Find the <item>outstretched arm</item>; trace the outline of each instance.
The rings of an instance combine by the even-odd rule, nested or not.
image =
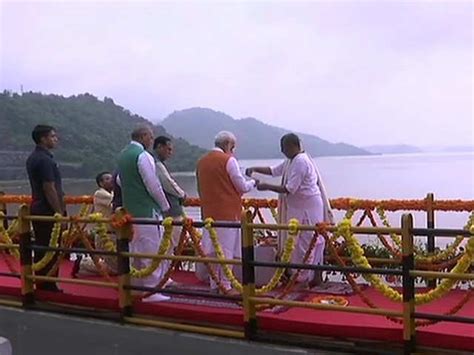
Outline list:
[[[226,169],[234,186],[238,192],[242,194],[248,192],[257,185],[255,179],[246,180],[241,174],[239,165],[237,161],[234,157],[231,157],[227,163]]]
[[[262,191],[272,191],[277,193],[281,193],[285,194],[289,192],[288,191],[285,186],[281,185],[277,185],[265,183],[259,183],[257,186],[257,190]]]
[[[245,174],[246,175],[250,177],[251,177],[253,173],[259,173],[265,175],[272,175],[272,171],[270,167],[250,167],[246,169]]]

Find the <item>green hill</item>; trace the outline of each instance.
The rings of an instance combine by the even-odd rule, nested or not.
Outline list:
[[[290,131],[263,123],[254,118],[247,118],[237,120],[223,113],[204,108],[192,108],[172,113],[160,123],[174,136],[181,137],[194,144],[209,150],[213,145],[214,137],[220,130],[227,130],[233,132],[238,139],[236,155],[243,159],[264,159],[281,158],[279,143],[281,136]],[[313,156],[370,155],[367,151],[345,143],[331,143],[313,135],[299,133],[304,145],[304,149]]]
[[[102,101],[90,94],[84,94],[68,97],[53,95],[46,95],[39,93],[25,93],[21,95],[4,91],[0,96],[0,163],[2,167],[0,171],[0,179],[10,179],[25,178],[26,174],[24,166],[26,157],[33,148],[34,144],[31,138],[31,130],[37,124],[48,124],[56,127],[60,138],[60,144],[55,153],[65,177],[71,177],[92,178],[98,172],[105,169],[109,170],[114,169],[117,155],[130,139],[130,132],[136,125],[145,123],[152,124],[144,118],[131,113],[122,107],[114,103],[112,99],[106,98]],[[176,171],[194,171],[197,159],[206,151],[201,148],[189,144],[183,139],[176,139],[175,144],[175,157],[169,161],[170,169]],[[153,126],[155,135],[168,134],[162,126]]]

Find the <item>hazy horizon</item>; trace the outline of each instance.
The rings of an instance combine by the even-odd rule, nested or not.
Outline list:
[[[3,1],[0,5],[1,16],[0,51],[0,88],[17,92],[22,90],[71,96],[87,92],[100,98],[111,97],[117,104],[156,123],[174,111],[194,107],[204,107],[225,113],[236,119],[253,117],[265,123],[290,130],[312,134],[332,142],[343,142],[359,146],[407,144],[417,146],[474,146],[473,93],[473,6],[471,1],[399,2],[388,1],[304,2],[113,2],[109,1],[29,2]]]

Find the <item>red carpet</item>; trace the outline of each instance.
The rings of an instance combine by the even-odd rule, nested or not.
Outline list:
[[[402,326],[394,323],[384,317],[349,313],[292,308],[276,315],[270,312],[262,312],[258,313],[259,327],[266,330],[300,333],[344,339],[353,338],[394,342],[402,343]],[[193,320],[242,326],[243,322],[242,310],[236,309],[188,304],[166,303],[152,304],[137,302],[134,306],[134,312],[138,314],[154,315],[185,320]],[[470,351],[474,351],[474,325],[449,322],[441,322],[437,324],[417,329],[417,341],[419,345]],[[117,291],[110,289],[70,284],[61,284],[65,294],[54,294],[47,292],[36,292],[37,299],[91,307],[98,309],[118,310]],[[442,299],[425,306],[417,307],[417,311],[438,314],[443,314],[455,305],[464,295],[466,291],[454,290]],[[14,278],[0,277],[0,295],[20,296],[20,281]],[[380,307],[397,310],[401,310],[401,304],[396,304],[386,299],[373,289],[367,288],[366,295]],[[178,272],[173,277],[177,282],[189,284],[198,284],[199,282],[192,273]],[[474,318],[474,302],[472,298],[456,315]],[[347,296],[350,305],[366,307],[358,295]],[[61,276],[70,278],[71,262],[65,262],[61,269]],[[0,271],[5,273],[9,271],[3,259],[0,257]],[[99,279],[91,276],[87,279]]]

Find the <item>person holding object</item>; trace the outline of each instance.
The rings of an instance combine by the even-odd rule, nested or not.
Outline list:
[[[261,191],[272,191],[279,194],[279,223],[288,223],[290,219],[295,218],[302,224],[314,225],[323,222],[334,223],[333,214],[331,208],[321,176],[314,162],[302,149],[299,137],[295,134],[289,133],[282,137],[280,143],[282,153],[288,158],[278,165],[273,167],[251,167],[246,169],[246,175],[250,176],[254,173],[282,177],[281,184],[277,185],[265,183],[259,183],[256,188]],[[298,237],[296,247],[293,253],[291,263],[302,263],[305,254],[309,247],[314,234],[312,231],[302,231]],[[307,262],[314,265],[323,264],[325,241],[323,237],[319,236],[314,249]],[[310,288],[319,285],[322,281],[322,272],[301,271],[298,278],[299,282],[307,281]],[[279,233],[279,251],[283,248],[286,238],[286,233]]]
[[[233,155],[236,145],[236,137],[231,132],[223,131],[217,134],[215,138],[215,147],[198,161],[196,174],[198,185],[198,191],[201,202],[202,221],[209,217],[217,221],[229,221],[236,222],[241,220],[242,206],[241,198],[244,193],[248,192],[256,186],[257,181],[253,179],[247,180],[242,174],[237,160]],[[239,229],[223,228],[216,228],[218,239],[226,259],[241,258],[241,243]],[[224,274],[221,266],[213,266],[222,285],[227,291],[231,293],[231,284]],[[203,234],[203,248],[207,255],[211,256],[214,250],[209,233],[205,230]],[[211,291],[217,292],[217,284],[210,278]]]

